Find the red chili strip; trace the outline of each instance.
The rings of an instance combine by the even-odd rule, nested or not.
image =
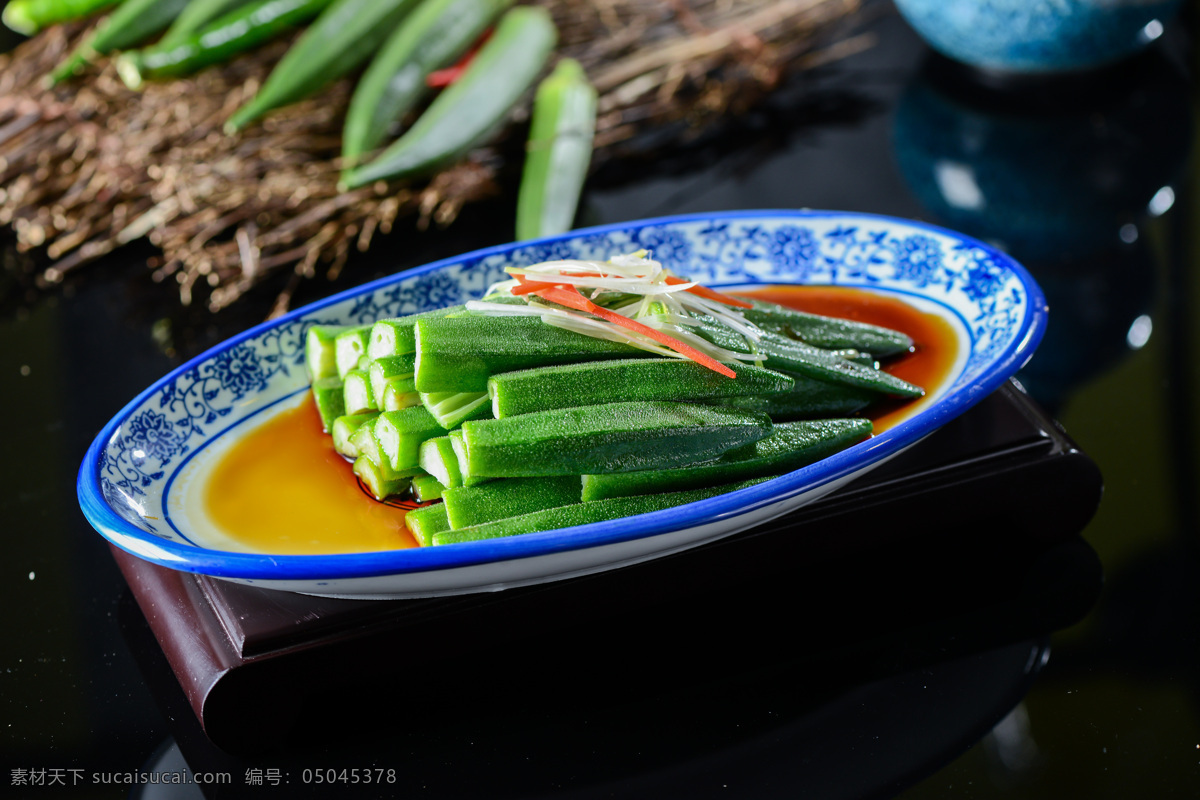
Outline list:
[[[663,345],[716,372],[730,378],[736,378],[736,373],[725,365],[679,340],[624,316],[599,306],[582,296],[574,287],[543,286],[531,292],[544,299],[561,305],[590,313],[612,323],[647,336]]]
[[[456,63],[449,67],[431,72],[426,77],[426,85],[431,88],[444,88],[456,82],[465,72],[467,68],[481,47],[491,35],[492,29],[488,29],[481,37]]]
[[[720,293],[716,291],[700,285],[696,285],[685,290],[684,291],[724,304],[744,308],[753,308],[752,304],[742,300]],[[677,285],[690,282],[683,279],[672,276],[666,276],[665,280],[668,285]]]

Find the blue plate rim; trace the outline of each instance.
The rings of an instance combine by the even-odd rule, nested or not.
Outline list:
[[[102,428],[89,447],[78,471],[77,490],[81,511],[92,526],[111,543],[153,563],[183,571],[251,581],[332,581],[447,570],[592,548],[709,524],[762,508],[845,477],[867,464],[897,453],[960,414],[1000,386],[1029,360],[1046,331],[1048,310],[1044,294],[1029,272],[1016,260],[992,246],[958,232],[922,221],[865,212],[799,209],[756,209],[718,212],[700,212],[627,221],[574,230],[538,240],[505,243],[446,258],[353,287],[254,326],[219,343],[167,373],[133,398]],[[993,359],[979,381],[947,393],[929,408],[885,432],[812,465],[748,488],[682,506],[627,518],[500,539],[427,548],[321,555],[277,555],[217,550],[161,539],[134,526],[111,509],[101,493],[99,476],[102,451],[135,409],[164,385],[208,359],[264,332],[348,299],[373,292],[391,284],[468,260],[477,262],[517,247],[536,246],[578,237],[653,226],[763,217],[810,219],[842,217],[900,225],[932,232],[976,247],[1012,271],[1027,292],[1025,314],[1011,343]],[[128,539],[147,543],[151,551],[129,547]]]

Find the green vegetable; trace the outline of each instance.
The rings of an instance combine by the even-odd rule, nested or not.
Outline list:
[[[737,352],[748,353],[755,352],[765,357],[764,365],[777,371],[867,389],[890,396],[910,398],[923,396],[924,392],[921,388],[893,376],[882,370],[850,360],[845,355],[858,355],[857,351],[850,352],[825,350],[766,331],[752,349],[747,340],[710,317],[692,314],[702,324],[689,330],[719,346]]]
[[[510,536],[575,526],[651,512],[705,499],[753,485],[761,481],[747,481],[710,488],[678,492],[621,497],[557,507],[457,530],[446,530],[435,533],[432,538],[434,546]]]
[[[416,323],[417,351],[415,379],[418,390],[424,392],[487,392],[489,377],[495,374],[536,367],[600,359],[627,358],[648,354],[629,345],[600,339],[544,324],[538,317],[464,315],[435,319],[422,319]]]
[[[374,426],[378,418],[378,413],[370,419],[363,422],[350,434],[349,441],[350,449],[357,454],[356,458],[365,457],[377,466],[388,471],[387,478],[393,478],[398,477],[381,451],[378,441],[374,434]],[[366,415],[353,415],[357,417]]]
[[[924,391],[919,387],[895,377],[883,370],[855,362],[835,353],[767,334],[758,343],[759,351],[767,356],[766,364],[779,371],[871,390],[893,397],[910,398],[923,396]]]
[[[427,503],[441,498],[446,487],[432,475],[417,475],[411,479],[413,496],[418,502]]]
[[[376,401],[368,375],[360,369],[356,368],[346,373],[343,385],[343,407],[346,414],[357,414],[379,409],[379,405]]]
[[[26,36],[31,36],[44,29],[56,24],[87,18],[117,4],[120,0],[9,0],[2,13],[3,23],[13,31]]]
[[[430,72],[450,65],[474,43],[492,21],[513,0],[425,0],[397,28],[380,49],[357,84],[347,112],[343,138],[343,161],[346,166],[345,178],[363,154],[372,151],[384,141],[391,126],[412,109],[429,90],[425,81]]]
[[[337,376],[314,380],[310,388],[322,422],[324,432],[330,432],[336,419],[346,414],[343,385]]]
[[[450,529],[444,506],[441,502],[436,504],[408,511],[405,515],[405,524],[421,546],[429,546],[433,544],[436,533]]]
[[[130,48],[146,41],[167,27],[182,11],[188,0],[124,0],[120,6],[77,48],[71,56],[51,73],[51,83],[58,83],[76,73],[88,61],[100,55]]]
[[[541,7],[520,6],[506,12],[489,40],[480,50],[460,79],[439,94],[408,131],[374,160],[351,171],[344,181],[350,189],[377,181],[405,177],[425,173],[457,158],[482,141],[502,122],[540,72],[556,41],[556,31],[548,13]]]
[[[582,475],[582,501],[590,501],[622,496],[678,491],[705,487],[733,481],[779,475],[818,461],[866,438],[872,431],[871,421],[864,419],[829,419],[816,421],[777,423],[769,436],[710,463],[671,469]]]
[[[579,363],[510,372],[494,375],[488,380],[488,392],[492,399],[493,416],[499,418],[556,408],[636,400],[696,400],[728,396],[765,394],[790,390],[796,381],[780,373],[750,365],[735,365],[737,379],[731,380],[689,360],[647,358],[614,360],[595,363]]]
[[[370,57],[414,6],[417,0],[335,0],[290,48],[273,70],[254,97],[230,117],[225,126],[227,133],[234,133],[273,109],[296,102],[313,94],[356,68]]]
[[[728,450],[761,439],[770,433],[771,423],[766,415],[717,407],[655,401],[651,402],[622,402],[538,412],[500,419],[463,422],[462,430],[470,474],[497,477],[516,477],[595,473],[673,467],[711,458]]]
[[[335,361],[338,375],[344,379],[348,372],[353,369],[357,369],[360,360],[366,353],[371,326],[357,326],[346,328],[337,333],[334,338]]]
[[[428,439],[420,445],[418,456],[418,465],[426,472],[437,479],[439,483],[448,488],[462,486],[462,476],[459,468],[458,457],[454,449],[451,437],[447,435]]]
[[[371,430],[379,444],[380,453],[394,471],[399,472],[418,468],[419,461],[419,448],[422,442],[433,437],[446,435],[446,431],[422,405],[395,411],[382,412]]]
[[[551,75],[542,81],[535,96],[526,156],[518,195],[516,240],[530,239],[570,231],[591,158],[596,116],[597,94],[579,63],[572,59],[562,59]]]
[[[415,354],[400,355],[369,360],[368,373],[373,393],[377,399],[382,399],[389,382],[413,378],[415,363]]]
[[[321,12],[333,0],[256,0],[219,18],[183,40],[168,47],[155,47],[123,53],[117,60],[117,72],[128,87],[136,90],[147,80],[184,76],[226,61],[263,43],[311,19]]]
[[[456,529],[472,526],[542,510],[581,502],[581,484],[578,474],[559,477],[513,478],[495,480],[475,487],[460,486],[446,489],[443,498],[450,527]]]
[[[722,398],[706,401],[721,406],[762,412],[767,414],[776,422],[804,419],[810,419],[847,416],[861,411],[881,397],[877,392],[849,385],[814,379],[803,376],[795,376],[795,388],[790,391],[758,395]]]
[[[377,500],[382,500],[389,496],[401,494],[409,489],[411,478],[407,476],[392,476],[382,467],[374,462],[366,455],[362,455],[355,460],[352,468],[354,473],[370,491]]]
[[[420,396],[415,387],[415,380],[411,377],[393,377],[385,380],[381,403],[381,409],[385,411],[393,411],[414,406],[421,404]]]
[[[367,353],[371,359],[376,360],[388,357],[416,353],[415,325],[420,319],[439,318],[465,311],[465,306],[459,305],[428,312],[422,312],[400,317],[381,320],[376,322],[371,326]]]
[[[337,334],[347,329],[347,326],[319,325],[307,329],[305,343],[305,362],[307,371],[311,381],[331,377],[339,377],[336,362],[335,338]]]
[[[470,466],[468,462],[466,446],[464,441],[462,428],[458,428],[448,432],[453,450],[458,462],[458,469],[463,486],[475,486],[495,479],[491,477],[473,474],[470,470]]]
[[[783,332],[810,345],[826,349],[853,349],[884,357],[908,351],[913,345],[912,339],[901,332],[882,327],[850,320],[806,313],[762,301],[752,301],[753,308],[743,312],[746,319],[758,326],[779,332]]]
[[[440,425],[448,430],[457,427],[464,421],[485,418],[491,416],[491,408],[487,392],[440,392],[436,393],[419,393],[421,403],[434,417]]]
[[[353,442],[353,437],[358,429],[378,416],[378,412],[369,412],[360,414],[340,416],[336,419],[331,427],[330,431],[336,452],[348,458],[355,459],[362,454]]]
[[[225,15],[252,2],[254,0],[190,0],[171,25],[167,31],[157,43],[157,47],[166,49],[182,43],[189,37]]]

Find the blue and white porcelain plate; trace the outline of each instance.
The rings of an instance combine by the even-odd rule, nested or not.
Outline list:
[[[158,565],[268,588],[322,595],[367,598],[419,597],[501,589],[601,571],[673,553],[742,531],[821,497],[910,446],[993,391],[1028,360],[1044,333],[1047,311],[1043,294],[1021,265],[986,244],[923,223],[862,214],[812,211],[747,211],[661,218],[580,230],[541,240],[492,247],[418,268],[338,294],[247,331],[184,364],[140,394],[107,424],[88,450],[78,477],[79,502],[88,521],[114,545]],[[332,555],[288,555],[237,551],[210,534],[182,497],[195,466],[272,414],[298,403],[308,385],[303,364],[304,333],[315,324],[358,324],[459,303],[479,296],[509,268],[562,258],[602,259],[641,248],[680,274],[714,287],[743,288],[775,284],[818,284],[856,287],[895,296],[943,318],[957,334],[959,355],[947,379],[911,408],[906,418],[883,433],[820,462],[737,492],[650,514],[503,539],[435,547]]]

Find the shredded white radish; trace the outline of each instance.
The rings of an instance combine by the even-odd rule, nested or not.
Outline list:
[[[758,361],[762,358],[759,354],[737,352],[723,348],[692,332],[673,327],[652,319],[639,320],[648,327],[670,333],[675,338],[687,344],[719,361]]]
[[[686,359],[686,357],[668,348],[657,343],[641,334],[592,318],[588,318],[566,312],[541,317],[545,323],[598,338],[624,344],[665,357]]]
[[[524,305],[493,303],[482,301],[468,301],[464,307],[469,311],[497,316],[537,316],[541,314],[541,310],[529,305]]]
[[[734,352],[716,345],[690,330],[705,324],[720,325],[745,338],[751,349],[763,334],[762,330],[746,320],[740,312],[723,303],[689,292],[700,284],[679,278],[659,262],[649,258],[649,251],[641,250],[602,262],[593,260],[555,260],[524,267],[508,267],[505,272],[516,277],[493,284],[489,291],[511,295],[520,282],[516,278],[574,287],[594,302],[603,304],[605,293],[613,292],[637,295],[638,299],[610,310],[675,338],[714,359],[731,363],[762,362],[762,354]],[[466,304],[468,310],[497,315],[538,315],[546,323],[594,337],[627,344],[665,357],[687,358],[674,350],[641,333],[583,312],[554,307],[532,294],[525,296],[525,306],[472,301]],[[706,316],[707,323],[693,318],[692,313]]]
[[[685,292],[698,284],[694,283],[667,284],[624,278],[581,276],[559,273],[552,275],[554,284],[567,284],[579,287],[590,287],[646,295],[670,294],[680,292]],[[539,276],[543,273],[513,273]]]

